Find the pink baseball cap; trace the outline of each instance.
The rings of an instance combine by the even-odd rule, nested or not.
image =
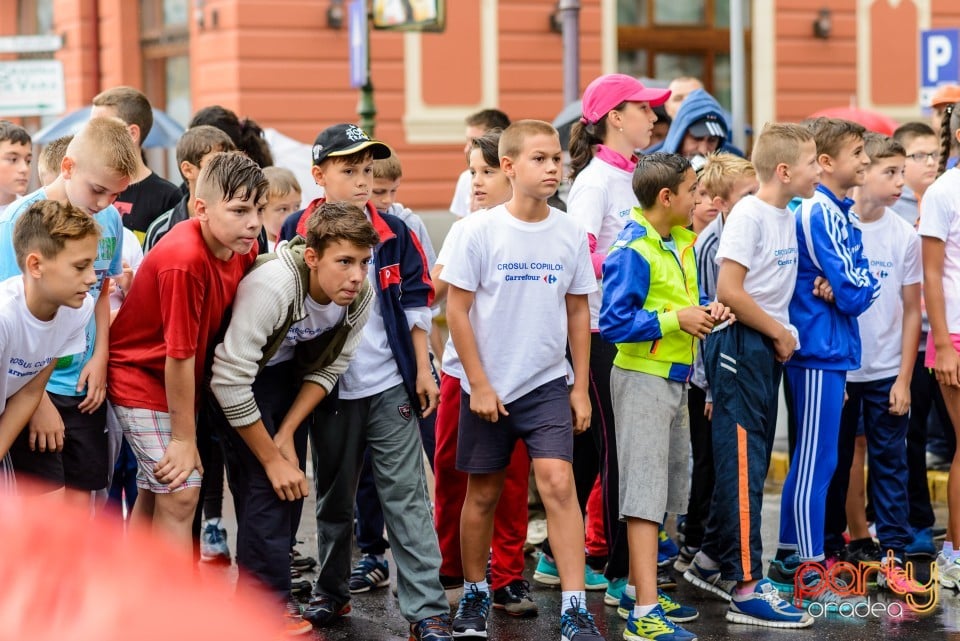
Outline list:
[[[598,122],[610,111],[619,104],[626,101],[631,102],[648,102],[652,108],[664,104],[672,93],[669,89],[653,88],[645,87],[640,81],[633,77],[625,74],[609,74],[598,77],[589,84],[583,93],[582,104],[583,120],[588,124],[594,124]]]

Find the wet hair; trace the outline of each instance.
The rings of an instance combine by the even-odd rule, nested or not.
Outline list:
[[[498,145],[498,154],[500,158],[507,157],[515,158],[522,152],[524,142],[527,138],[538,135],[549,135],[559,137],[556,130],[550,123],[540,120],[526,119],[514,122],[501,133]]]
[[[467,161],[469,165],[469,157],[474,149],[479,149],[485,163],[491,167],[499,168],[500,164],[499,159],[499,142],[502,132],[500,129],[492,129],[487,131],[484,135],[472,141],[470,151],[467,155]]]
[[[361,208],[353,204],[341,201],[342,202],[324,202],[309,216],[306,225],[306,245],[321,255],[331,243],[345,241],[357,247],[375,247],[380,241],[379,236]]]
[[[389,157],[382,159],[374,159],[372,167],[373,174],[373,178],[394,181],[399,180],[402,176],[402,168],[399,157],[391,148],[391,153]]]
[[[679,187],[685,179],[688,171],[692,169],[689,160],[678,154],[662,152],[658,152],[640,157],[633,178],[633,188],[642,208],[647,209],[652,208],[657,201],[658,195],[662,189],[667,188],[673,193],[677,193]]]
[[[197,197],[209,200],[229,201],[238,196],[245,201],[253,200],[255,202],[265,199],[269,188],[269,184],[260,167],[251,159],[243,153],[237,151],[233,152],[218,152],[211,157],[198,176],[196,191]]]
[[[263,168],[263,172],[269,184],[268,199],[283,198],[290,194],[302,195],[302,191],[300,185],[292,171],[288,169],[275,166]]]
[[[198,125],[211,125],[225,132],[231,139],[238,150],[246,154],[258,164],[261,168],[273,165],[273,159],[269,147],[263,136],[263,131],[256,122],[249,118],[239,119],[236,113],[219,105],[213,105],[204,108],[195,113],[189,125],[191,128]]]
[[[38,170],[50,173],[59,174],[63,159],[69,144],[72,140],[74,136],[72,134],[58,138],[44,146],[38,159]]]
[[[834,159],[838,156],[844,144],[851,139],[862,139],[867,129],[859,124],[848,120],[820,117],[808,121],[808,126],[812,133],[815,141],[818,155],[826,154]]]
[[[888,158],[899,157],[906,157],[906,152],[902,144],[893,138],[874,132],[868,132],[864,134],[864,151],[872,163]]]
[[[960,130],[960,103],[951,103],[945,107],[942,119],[940,133],[940,159],[938,169],[938,176],[945,172],[947,163],[954,145],[957,131]]]
[[[717,152],[707,156],[705,164],[699,174],[699,180],[709,197],[719,197],[723,199],[729,198],[734,185],[740,179],[749,176],[756,176],[756,169],[750,161],[729,152]]]
[[[44,258],[52,259],[63,250],[67,241],[84,239],[90,236],[100,237],[100,229],[96,219],[71,204],[50,200],[42,200],[32,203],[16,221],[13,234],[13,243],[17,264],[22,272],[25,268],[25,261],[28,254],[37,250]]]
[[[507,114],[498,109],[484,109],[468,116],[465,120],[466,126],[480,127],[486,130],[495,129],[505,129],[510,126],[511,122]]]
[[[31,146],[32,142],[31,136],[26,129],[7,120],[0,120],[0,142],[4,142],[8,141],[17,144]]]
[[[152,128],[154,120],[151,104],[144,94],[133,87],[125,86],[118,86],[106,90],[94,97],[92,102],[93,106],[114,107],[116,112],[116,116],[129,125],[137,125],[140,131],[139,141],[141,146]]]
[[[110,117],[91,118],[72,139],[65,152],[65,156],[73,159],[78,166],[106,168],[128,178],[134,176],[139,168],[140,158],[139,151],[121,119]]]
[[[909,122],[899,126],[893,133],[892,138],[905,147],[912,143],[916,138],[925,137],[936,137],[936,133],[927,123],[915,121]]]
[[[183,162],[187,162],[199,168],[202,158],[213,151],[232,152],[237,150],[233,142],[225,132],[215,127],[208,125],[200,125],[189,128],[181,135],[176,148],[176,157],[178,165]]]
[[[595,146],[603,142],[607,134],[607,120],[609,116],[609,110],[598,122],[585,124],[580,121],[575,122],[571,128],[569,149],[570,159],[570,180],[574,181],[580,173],[592,160]],[[609,109],[612,111],[622,111],[628,102],[624,101]]]
[[[781,164],[794,165],[800,160],[800,145],[806,142],[814,140],[814,135],[809,126],[803,124],[783,123],[768,123],[763,128],[754,144],[751,159],[760,182],[768,182],[774,178],[777,166]]]

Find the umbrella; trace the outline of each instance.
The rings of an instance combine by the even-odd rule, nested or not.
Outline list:
[[[836,107],[823,109],[811,114],[810,118],[825,117],[852,121],[862,125],[868,130],[890,136],[899,127],[899,123],[885,114],[850,106],[852,107]]]
[[[80,129],[90,118],[91,106],[86,106],[71,113],[43,128],[32,137],[34,144],[46,144],[64,136],[76,134]],[[182,126],[161,110],[153,109],[154,120],[153,125],[142,146],[146,148],[162,147],[164,148],[175,147],[184,130]]]
[[[579,99],[566,105],[554,119],[552,124],[558,131],[562,148],[566,150],[569,146],[570,135],[573,124],[578,121],[582,115],[582,103]]]

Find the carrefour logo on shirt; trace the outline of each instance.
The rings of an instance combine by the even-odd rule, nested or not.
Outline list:
[[[561,272],[565,269],[563,265],[559,263],[552,263],[537,261],[532,261],[528,262],[505,262],[497,264],[497,271],[510,272],[504,275],[505,282],[525,281],[534,282],[543,282],[549,285],[555,284],[558,280],[557,276],[549,272]],[[539,272],[547,271],[549,273],[529,273],[530,271]]]
[[[797,261],[797,250],[794,246],[789,248],[777,249],[773,252],[775,257],[777,257],[777,266],[787,266],[795,264]]]

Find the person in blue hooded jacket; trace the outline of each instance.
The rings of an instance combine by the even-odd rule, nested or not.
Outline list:
[[[743,157],[743,152],[730,143],[731,132],[724,109],[714,97],[702,88],[691,92],[682,103],[663,142],[646,149],[644,153],[652,153],[657,151],[677,153],[691,159],[700,156],[704,157],[717,151],[727,151]]]

